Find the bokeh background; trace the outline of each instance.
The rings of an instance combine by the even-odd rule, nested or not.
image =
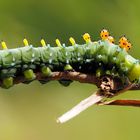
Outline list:
[[[93,106],[75,118],[66,123],[61,125],[56,123],[56,119],[61,115],[83,99],[87,97],[97,89],[94,85],[82,84],[75,82],[66,88],[53,81],[45,85],[42,85],[36,81],[28,85],[22,84],[17,85],[8,90],[0,89],[0,140],[86,140],[133,140],[140,140],[140,109],[132,107],[100,106]],[[52,45],[55,45],[54,40],[58,37],[63,42],[69,45],[68,38],[72,35],[77,41],[77,43],[83,43],[81,35],[86,32],[89,32],[94,40],[99,40],[99,33],[102,28],[107,28],[116,39],[116,43],[119,37],[125,34],[129,38],[133,45],[130,53],[139,59],[140,47],[140,1],[136,0],[131,1],[125,0],[48,0],[0,0],[0,39],[5,40],[9,48],[15,48],[21,46],[23,46],[22,41],[24,37],[28,38],[29,42],[35,46],[39,46],[41,37],[45,38],[46,41]],[[140,99],[140,91],[129,91],[115,98],[124,99]]]

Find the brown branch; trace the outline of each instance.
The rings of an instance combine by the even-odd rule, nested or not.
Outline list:
[[[36,80],[53,80],[68,79],[81,82],[82,83],[88,83],[93,84],[100,88],[102,87],[100,87],[101,85],[102,79],[97,77],[94,75],[81,73],[79,72],[74,72],[70,71],[68,72],[52,72],[52,75],[49,77],[44,77],[41,72],[37,72],[36,75]],[[108,75],[106,76],[109,80],[110,78],[111,84],[111,89],[109,90],[114,91],[119,92],[117,91],[122,90],[123,92],[127,90],[140,90],[140,84],[134,84],[128,83],[124,88],[120,80],[116,79],[112,79],[114,78]],[[23,77],[25,76],[18,76],[14,78],[14,84],[22,83],[26,81],[27,80]],[[2,84],[1,82],[0,84]]]
[[[124,106],[129,106],[140,107],[140,100],[113,100],[113,101],[101,103],[98,104],[101,105],[111,105]]]
[[[97,82],[97,78],[93,75],[90,75],[77,72],[52,72],[51,76],[47,77],[43,76],[41,72],[37,72],[36,75],[36,80],[57,80],[64,79],[68,79],[81,82],[82,83],[86,83],[95,84],[95,86]],[[15,77],[14,82],[16,84],[21,83],[26,81],[26,79],[22,76],[17,76],[19,77]]]

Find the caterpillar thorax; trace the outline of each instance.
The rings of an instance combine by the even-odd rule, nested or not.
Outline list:
[[[77,44],[73,38],[70,38],[70,42],[72,43],[72,46],[68,46],[62,45],[58,39],[56,41],[57,47],[51,47],[50,45],[46,45],[45,41],[42,39],[41,41],[42,47],[34,47],[28,44],[28,42],[25,38],[24,41],[25,47],[18,48],[14,49],[8,49],[4,41],[2,44],[3,50],[0,50],[0,79],[2,83],[2,87],[7,88],[12,87],[14,78],[23,74],[27,82],[37,79],[35,73],[39,71],[43,73],[44,77],[49,77],[53,71],[70,71],[74,70],[83,73],[94,74],[98,77],[102,76],[106,74],[112,75],[116,75],[119,77],[128,77],[131,82],[139,81],[140,77],[140,62],[136,59],[129,55],[127,51],[130,49],[131,45],[125,37],[122,37],[119,42],[119,46],[114,44],[114,38],[109,35],[108,31],[104,29],[100,34],[102,39],[98,41],[94,42],[91,41],[89,34],[84,34],[83,37],[86,43],[81,45]],[[58,82],[66,86],[72,82],[70,78],[69,80],[62,79]],[[40,81],[43,82],[48,82],[46,81]]]

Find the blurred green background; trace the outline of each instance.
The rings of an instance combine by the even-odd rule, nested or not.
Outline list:
[[[28,85],[20,84],[15,86],[8,90],[0,89],[0,140],[86,140],[133,140],[140,140],[140,134],[139,132],[140,128],[140,109],[131,107],[101,106],[94,106],[85,111],[77,117],[62,125],[56,123],[56,119],[61,115],[83,99],[87,97],[96,90],[96,86],[85,84],[81,84],[77,82],[72,83],[72,85],[66,88],[58,84],[58,82],[51,82],[45,85],[42,85],[36,81]],[[119,37],[125,34],[133,44],[133,48],[131,49],[130,53],[139,59],[140,31],[140,1],[136,0],[131,1],[123,0],[69,0],[41,0],[37,1],[33,0],[0,0],[0,39],[5,40],[9,48],[15,48],[23,45],[22,41],[24,37],[28,38],[30,43],[36,46],[40,46],[40,38],[43,37],[48,42],[55,46],[54,40],[58,37],[63,42],[69,45],[68,39],[71,35],[76,39],[78,43],[83,43],[81,35],[86,32],[89,32],[94,40],[99,40],[99,33],[102,28],[107,28],[116,39],[116,42]],[[140,91],[131,91],[116,97],[120,99],[126,98],[131,99],[140,99]]]

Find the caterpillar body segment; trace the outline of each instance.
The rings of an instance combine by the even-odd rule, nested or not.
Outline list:
[[[57,47],[51,47],[50,45],[46,45],[45,39],[41,39],[41,43],[42,47],[34,47],[28,43],[27,39],[23,40],[25,47],[18,48],[14,49],[8,49],[5,42],[2,42],[2,46],[3,50],[0,50],[0,80],[3,82],[2,87],[7,88],[11,87],[13,85],[14,77],[18,76],[23,75],[28,83],[36,79],[35,72],[42,72],[45,78],[51,76],[52,72],[57,71],[76,71],[90,74],[94,74],[98,77],[102,76],[106,74],[112,75],[115,74],[120,77],[123,76],[128,77],[131,82],[139,82],[140,76],[140,62],[127,53],[128,49],[125,49],[131,46],[130,42],[124,37],[119,40],[119,45],[114,45],[114,38],[110,35],[108,31],[104,29],[100,34],[101,40],[93,42],[92,43],[90,34],[86,33],[82,36],[86,43],[81,45],[77,44],[72,37],[68,40],[71,42],[72,46],[62,46],[60,42],[57,38],[56,41]],[[67,86],[72,82],[71,79],[62,79],[58,81],[63,85]],[[43,83],[49,82],[47,80],[39,82]]]

